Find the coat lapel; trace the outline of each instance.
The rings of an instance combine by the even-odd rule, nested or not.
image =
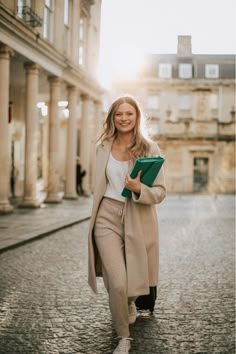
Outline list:
[[[95,185],[96,183],[94,199],[94,204],[96,204],[96,208],[99,205],[102,198],[105,192],[106,188],[106,168],[113,141],[104,141],[99,147],[98,154],[97,152],[96,169],[96,178]]]
[[[101,144],[101,148],[102,152],[100,156],[99,157],[99,161],[97,161],[99,170],[103,171],[105,174],[105,171],[108,160],[112,145],[113,141],[113,140],[109,141],[106,141]]]

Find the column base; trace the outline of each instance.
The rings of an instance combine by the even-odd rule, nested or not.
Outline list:
[[[33,198],[26,198],[28,199],[23,199],[23,201],[19,203],[18,207],[21,208],[40,208],[41,204],[42,204],[42,200],[37,199]]]
[[[51,194],[48,194],[45,200],[43,201],[46,203],[61,203],[62,201],[62,195],[57,193],[53,194],[55,193]]]
[[[91,195],[91,191],[84,191],[84,192],[83,196],[86,197],[90,197]]]
[[[70,193],[66,194],[63,196],[63,199],[70,200],[78,200],[79,198],[80,197],[76,194],[68,194]]]
[[[5,214],[12,213],[14,209],[14,208],[11,204],[7,202],[3,203],[0,202],[0,214]]]

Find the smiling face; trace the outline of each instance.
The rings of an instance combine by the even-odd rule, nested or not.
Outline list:
[[[114,115],[114,123],[118,133],[124,134],[126,133],[130,133],[134,130],[137,120],[137,115],[135,107],[128,103],[123,103],[118,106],[118,107]]]

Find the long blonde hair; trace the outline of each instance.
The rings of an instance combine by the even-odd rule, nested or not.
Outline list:
[[[135,108],[136,112],[137,119],[136,124],[134,130],[134,135],[130,145],[128,147],[128,151],[131,158],[147,157],[150,150],[150,145],[147,139],[143,135],[141,131],[141,111],[139,106],[135,99],[130,96],[121,96],[114,101],[111,106],[108,112],[107,117],[103,125],[104,130],[98,140],[102,142],[106,140],[111,140],[117,138],[117,130],[114,123],[114,117],[117,110],[120,105],[124,103],[127,103],[131,105]]]

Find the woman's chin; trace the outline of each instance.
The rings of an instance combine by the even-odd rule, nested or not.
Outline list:
[[[133,132],[134,128],[130,127],[121,127],[117,128],[117,129],[119,133],[124,133],[125,134]]]

